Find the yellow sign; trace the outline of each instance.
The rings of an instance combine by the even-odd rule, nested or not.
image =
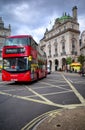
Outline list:
[[[81,64],[77,62],[73,63],[72,62],[71,66],[81,66]]]
[[[30,61],[32,61],[32,56],[29,56],[28,59]]]
[[[81,68],[81,64],[77,62],[73,63],[70,65],[72,70],[79,72]]]

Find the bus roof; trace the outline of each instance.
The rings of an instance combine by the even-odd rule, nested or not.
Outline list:
[[[12,35],[14,36],[9,36],[6,38],[20,38],[25,37],[34,38],[30,35]]]
[[[23,38],[27,37],[28,38],[32,38],[35,42],[36,45],[38,45],[38,44],[31,35],[27,35],[23,34],[25,35],[18,35],[8,36],[5,38]]]

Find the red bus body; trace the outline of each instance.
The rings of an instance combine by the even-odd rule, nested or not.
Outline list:
[[[46,68],[46,57],[45,53],[41,50],[39,49],[38,45],[33,39],[30,35],[19,35],[17,36],[13,36],[7,37],[6,42],[3,48],[2,55],[3,61],[2,76],[2,80],[5,81],[28,81],[26,82],[36,80],[41,78],[46,77],[47,73]]]

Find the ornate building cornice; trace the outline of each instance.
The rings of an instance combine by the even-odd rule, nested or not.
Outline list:
[[[46,42],[50,40],[59,36],[65,33],[71,31],[69,32],[73,32],[79,34],[81,33],[79,32],[81,31],[77,30],[71,28],[67,28],[69,29],[65,29],[65,30],[54,35],[48,38],[44,37],[46,38],[42,39]]]

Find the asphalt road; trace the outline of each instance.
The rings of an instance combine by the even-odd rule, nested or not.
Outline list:
[[[5,82],[1,81],[1,73],[0,76],[0,130],[24,130],[26,129],[31,130],[34,124],[42,118],[46,116],[46,114],[50,113],[50,111],[56,111],[54,110],[69,108],[67,109],[75,108],[81,106],[85,106],[85,77],[81,77],[80,75],[71,73],[63,73],[55,72],[48,75],[47,78],[42,79],[36,82],[30,83],[23,83]]]

